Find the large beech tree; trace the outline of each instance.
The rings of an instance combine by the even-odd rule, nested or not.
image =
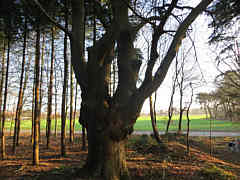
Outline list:
[[[86,5],[83,0],[71,0],[72,29],[68,30],[53,19],[48,11],[42,8],[40,3],[36,0],[34,1],[51,22],[64,31],[69,37],[71,45],[71,62],[78,82],[81,88],[82,103],[81,106],[81,118],[85,119],[87,129],[88,143],[88,157],[85,167],[90,174],[102,174],[106,180],[130,179],[126,165],[125,153],[124,146],[127,138],[133,131],[133,127],[140,113],[143,104],[146,98],[150,96],[162,83],[188,29],[197,16],[202,13],[213,0],[201,0],[198,5],[191,7],[191,3],[185,5],[183,0],[159,1],[136,1],[130,0],[86,1]],[[97,22],[102,24],[103,27],[102,36],[97,39],[93,46],[88,48],[88,59],[84,60],[84,25],[85,7],[89,4],[88,1],[94,4],[94,11]],[[139,71],[141,66],[141,62],[138,58],[134,44],[139,31],[148,24],[152,25],[148,30],[152,32],[150,58],[147,63],[143,81],[139,85]],[[116,49],[117,54],[118,82],[116,90],[111,94],[109,94],[109,81],[110,77],[109,68],[115,57],[112,53]],[[162,37],[169,35],[171,43],[162,59],[160,64],[158,64],[159,58],[158,46]],[[175,19],[177,23],[173,30],[168,24],[170,19]],[[142,10],[149,15],[144,17]]]

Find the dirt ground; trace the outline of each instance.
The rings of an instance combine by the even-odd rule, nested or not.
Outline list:
[[[127,163],[133,180],[196,180],[240,180],[240,153],[230,152],[226,144],[234,138],[230,137],[214,138],[210,141],[209,137],[194,137],[190,138],[190,152],[187,154],[186,140],[186,136],[178,136],[174,135],[162,136],[163,144],[161,145],[157,144],[154,139],[147,135],[137,136],[132,136],[129,141],[126,147],[127,151]],[[52,136],[51,146],[49,150],[46,147],[46,140],[43,134],[41,138],[40,151],[40,166],[32,166],[32,148],[30,140],[30,134],[25,133],[21,135],[20,144],[17,148],[16,154],[11,153],[12,142],[12,138],[8,135],[6,140],[7,144],[7,159],[0,161],[0,180],[66,180],[88,180],[99,180],[102,178],[96,177],[92,178],[83,177],[80,172],[80,168],[82,167],[87,156],[87,152],[82,150],[81,137],[77,134],[73,144],[69,143],[67,138],[67,156],[63,158],[60,155],[60,135],[56,137]],[[212,155],[210,155],[210,149],[212,149]]]

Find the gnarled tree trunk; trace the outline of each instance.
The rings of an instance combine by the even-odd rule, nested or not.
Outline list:
[[[139,88],[136,87],[138,78],[139,69],[141,64],[136,55],[136,49],[134,49],[134,41],[136,37],[136,31],[129,21],[128,12],[128,4],[130,0],[123,1],[115,0],[110,1],[113,17],[110,27],[106,28],[106,33],[96,43],[93,47],[88,48],[88,59],[87,64],[84,60],[83,44],[84,40],[84,1],[72,0],[72,31],[70,35],[71,43],[72,64],[77,79],[81,87],[82,97],[81,115],[86,121],[88,141],[88,158],[85,166],[91,174],[102,174],[105,180],[112,180],[129,179],[128,171],[126,165],[124,145],[128,135],[132,133],[134,124],[140,113],[144,100],[154,92],[162,83],[167,73],[169,67],[174,58],[188,27],[193,21],[212,0],[203,0],[187,17],[178,28],[168,51],[162,61],[154,76],[153,70],[158,56],[157,50],[159,37],[166,33],[163,28],[170,15],[178,1],[172,1],[165,17],[158,27],[154,28],[150,60],[148,61],[145,79]],[[112,97],[109,93],[108,68],[113,60],[111,53],[117,43],[118,86]]]

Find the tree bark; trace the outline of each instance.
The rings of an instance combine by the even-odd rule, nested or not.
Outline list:
[[[67,54],[67,43],[68,37],[66,33],[65,32],[64,41],[64,82],[63,86],[62,103],[62,108],[61,113],[62,111],[61,118],[61,152],[61,156],[66,156],[66,148],[65,144],[66,136],[66,99],[67,93],[68,75],[68,70],[69,64]],[[68,29],[68,13],[67,9],[68,5],[68,0],[65,0],[65,5],[66,9],[65,16],[65,28]]]
[[[5,70],[6,69],[5,64],[5,55],[6,45],[5,40],[3,40],[3,44],[2,59],[2,69],[0,89],[0,130],[1,142],[0,157],[2,160],[5,159],[6,155],[5,142],[5,116],[4,107],[2,111],[2,93],[4,81],[4,77],[5,77],[5,82],[6,80],[7,73],[7,71],[5,76]],[[5,83],[5,91],[6,89],[6,82]],[[5,103],[5,98],[4,99],[4,105]],[[8,50],[9,52],[9,48],[8,46]],[[4,95],[5,96],[5,92]],[[9,42],[8,43],[9,45]]]
[[[40,73],[40,27],[39,27],[40,25],[38,24],[36,32],[36,52],[35,59],[35,100],[34,107],[35,105],[34,112],[34,119],[33,123],[34,127],[33,134],[33,165],[38,165],[39,163],[39,141],[40,115],[40,93],[40,81],[39,77]]]
[[[70,133],[69,138],[70,143],[72,143],[74,139],[74,132],[73,117],[73,95],[74,97],[73,92],[73,71],[72,67],[70,67],[71,71],[70,69],[70,129],[69,127],[70,132],[68,133]]]
[[[55,69],[55,121],[54,134],[56,138],[57,134],[57,126],[58,122],[57,111],[57,106],[58,108],[57,103],[57,91],[58,93],[57,88],[58,90],[57,85],[57,78],[56,67]]]
[[[55,49],[54,44],[55,36],[54,27],[52,27],[51,32],[52,32],[51,47],[51,62],[50,73],[50,77],[48,91],[48,103],[47,120],[47,148],[49,148],[51,133],[51,129],[52,113],[52,104],[53,88],[53,75],[54,65]]]
[[[45,32],[43,32],[42,35],[42,41],[41,56],[41,60],[40,75],[40,98],[39,113],[40,113],[39,116],[40,116],[39,121],[39,140],[41,140],[41,119],[42,109],[43,93],[43,80],[44,64],[45,64],[44,60],[45,56],[44,58],[45,50]]]
[[[174,114],[173,110],[174,112],[173,107],[173,101],[175,93],[177,80],[179,72],[178,67],[178,62],[176,59],[175,69],[175,73],[173,82],[172,87],[171,96],[169,105],[168,110],[168,119],[169,117],[167,124],[165,133],[167,134],[169,132],[169,128],[172,120],[173,112]]]
[[[152,101],[152,95],[151,97],[150,95],[149,100],[150,113],[152,126],[154,137],[158,143],[162,143],[161,139],[160,138],[159,132],[157,128],[156,121],[156,114],[154,108],[155,110],[155,108]],[[155,102],[156,100],[156,95],[155,97]]]
[[[103,175],[105,180],[110,180],[129,179],[129,173],[126,164],[125,148],[126,138],[117,139],[113,138],[105,131],[100,131],[98,122],[103,120],[97,115],[98,110],[96,109],[85,108],[85,112],[81,111],[88,117],[87,133],[88,137],[88,157],[86,162],[85,167],[90,175]],[[109,116],[113,117],[113,114],[109,114]]]
[[[190,83],[191,93],[190,101],[187,108],[186,112],[187,118],[187,150],[188,156],[190,153],[190,146],[189,139],[190,125],[190,119],[189,114],[193,99],[193,90],[192,83]]]
[[[78,93],[78,85],[76,81],[75,86],[75,102],[74,106],[73,121],[73,131],[74,129],[73,134],[74,138],[75,136],[75,125],[76,121],[75,123],[77,111],[77,107]]]
[[[20,119],[21,113],[23,102],[23,88],[24,84],[23,82],[24,78],[25,66],[26,55],[27,37],[27,23],[25,19],[24,36],[23,48],[22,55],[22,64],[21,69],[20,84],[18,97],[18,101],[16,110],[15,121],[14,133],[13,144],[13,152],[15,153],[16,149],[16,145],[17,147],[19,144],[20,125]]]

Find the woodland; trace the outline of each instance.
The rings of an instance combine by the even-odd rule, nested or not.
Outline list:
[[[177,179],[179,174],[187,172],[178,179],[215,178],[238,179],[239,158],[235,158],[222,146],[231,139],[217,139],[214,146],[210,138],[210,151],[206,150],[207,139],[193,139],[181,134],[181,122],[184,111],[188,115],[193,99],[194,88],[199,85],[194,82],[195,77],[189,78],[193,73],[193,69],[187,72],[183,70],[189,63],[185,58],[190,51],[196,51],[192,34],[195,30],[192,25],[199,16],[206,16],[208,25],[212,31],[208,44],[216,48],[217,57],[216,62],[219,73],[215,80],[216,87],[214,91],[209,93],[199,93],[197,99],[210,118],[238,121],[238,116],[240,108],[239,99],[240,76],[239,65],[239,29],[238,25],[240,2],[236,0],[202,0],[196,1],[174,0],[42,0],[11,0],[0,2],[0,105],[1,168],[0,175],[4,178],[27,179],[44,179],[52,175],[57,179],[85,179],[90,178],[109,180],[150,179]],[[178,88],[181,98],[187,87],[189,100],[185,106],[180,98],[179,125],[177,134],[167,137],[159,135],[156,124],[156,116],[153,99],[156,99],[156,92],[163,82],[172,64],[176,66],[173,81],[172,96]],[[144,103],[148,98],[150,106],[150,113],[153,130],[153,136],[146,136],[136,137],[132,136],[134,125],[140,115]],[[9,118],[10,109],[10,105],[14,116],[14,132],[12,136],[4,127]],[[21,131],[21,122],[26,117],[32,121],[31,133]],[[61,131],[53,133],[52,121],[61,118]],[[82,127],[81,137],[77,137],[74,131],[75,123],[80,123]],[[187,162],[192,164],[186,164],[185,170],[177,171],[176,159],[182,163]],[[169,125],[173,114],[172,98],[168,109]],[[43,132],[40,128],[42,117],[47,120],[46,127]],[[69,116],[69,133],[66,132],[67,120]],[[46,177],[42,172],[53,170]],[[189,142],[193,143],[195,149],[189,148]],[[180,154],[176,155],[180,149],[185,149]],[[52,168],[57,166],[56,175]],[[194,162],[200,166],[191,166]],[[61,163],[65,165],[62,171]],[[215,152],[218,156],[211,156]],[[190,165],[192,174],[188,169]],[[15,166],[10,165],[15,161]],[[23,117],[23,113],[29,115]],[[80,139],[82,150],[79,145]]]

